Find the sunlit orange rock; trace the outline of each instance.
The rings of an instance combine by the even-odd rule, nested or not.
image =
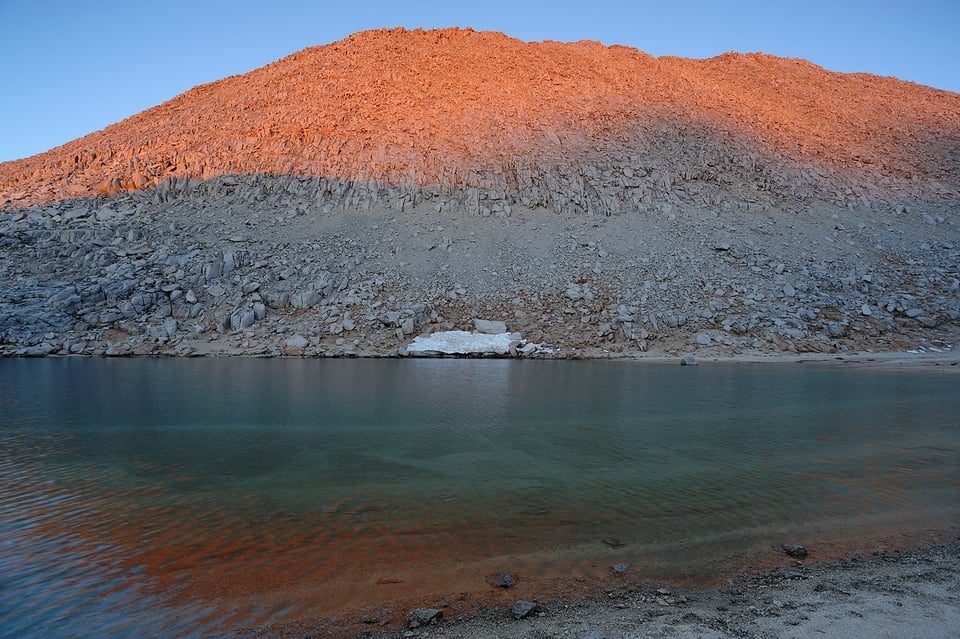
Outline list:
[[[71,198],[154,187],[171,177],[208,178],[225,174],[295,174],[442,191],[480,188],[524,204],[564,208],[564,197],[584,209],[618,206],[610,198],[631,204],[628,189],[665,188],[683,179],[722,183],[724,170],[770,174],[756,179],[770,188],[819,188],[847,197],[956,197],[960,186],[960,95],[889,78],[829,72],[806,61],[758,54],[726,54],[707,60],[653,57],[635,49],[594,43],[522,42],[498,33],[453,29],[430,31],[396,29],[364,32],[328,45],[310,48],[246,74],[203,85],[105,129],[30,158],[0,164],[0,207],[13,208]],[[600,192],[586,205],[590,190]]]

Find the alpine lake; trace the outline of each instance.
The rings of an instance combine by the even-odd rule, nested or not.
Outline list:
[[[909,546],[955,534],[960,517],[960,375],[936,371],[787,363],[714,363],[693,368],[645,362],[469,359],[316,360],[306,359],[62,359],[0,359],[0,637],[234,637],[402,618],[410,608],[446,604],[459,611],[512,599],[574,596],[642,582],[707,587],[737,572],[790,564],[778,544],[804,544],[815,561],[883,545]]]

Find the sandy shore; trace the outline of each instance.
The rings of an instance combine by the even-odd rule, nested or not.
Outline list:
[[[810,637],[911,637],[928,639],[956,637],[960,624],[960,545],[956,537],[951,542],[904,550],[876,550],[839,560],[806,563],[800,560],[770,571],[737,576],[719,587],[705,590],[672,590],[652,585],[636,589],[609,588],[597,597],[542,603],[527,618],[515,619],[510,606],[491,607],[473,616],[460,615],[455,604],[444,608],[442,620],[417,628],[405,628],[384,633],[359,629],[353,636],[453,639],[537,639],[550,637],[582,639],[613,639],[643,637],[715,639],[753,637],[805,638]]]

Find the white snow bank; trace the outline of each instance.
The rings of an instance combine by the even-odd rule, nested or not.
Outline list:
[[[519,335],[508,333],[486,334],[463,331],[446,331],[417,336],[407,347],[407,352],[429,354],[435,353],[450,354],[499,354],[504,355],[509,353],[511,343],[521,341]]]

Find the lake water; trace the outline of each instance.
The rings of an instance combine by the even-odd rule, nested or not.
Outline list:
[[[960,511],[960,376],[947,373],[840,368],[807,364],[719,364],[690,367],[625,362],[466,360],[196,360],[0,359],[0,637],[143,637],[232,636],[260,628],[314,630],[337,624],[402,617],[410,607],[445,602],[464,611],[477,604],[585,593],[646,580],[681,585],[711,584],[736,571],[787,563],[770,545],[803,542],[815,560],[880,544],[908,545],[955,533]],[[490,584],[501,571],[517,577],[509,593]],[[613,563],[631,566],[623,576],[611,573]]]

